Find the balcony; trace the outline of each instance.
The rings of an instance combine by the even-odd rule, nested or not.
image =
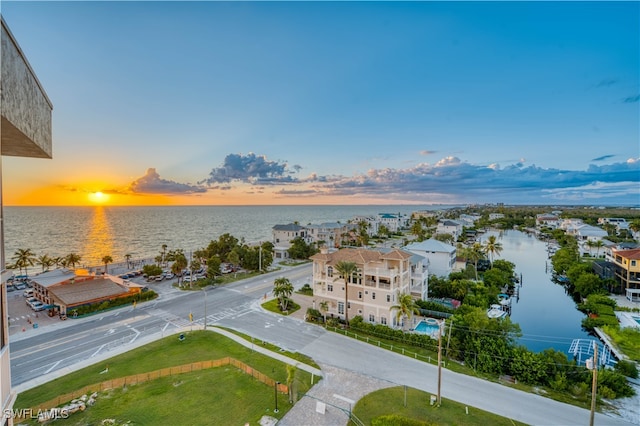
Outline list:
[[[52,104],[4,20],[2,18],[1,47],[1,79],[2,83],[1,102],[1,155],[40,158],[52,158]]]

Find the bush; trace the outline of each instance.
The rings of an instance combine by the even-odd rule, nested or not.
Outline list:
[[[322,323],[323,321],[323,316],[321,312],[316,309],[310,308],[308,308],[306,313],[306,317],[308,321],[310,321],[318,323]]]
[[[624,360],[620,360],[615,366],[615,370],[627,377],[634,378],[634,379],[638,378],[638,372],[636,364],[632,362]]]
[[[309,296],[313,296],[313,288],[307,283],[308,284],[304,284],[297,292],[297,293]]]

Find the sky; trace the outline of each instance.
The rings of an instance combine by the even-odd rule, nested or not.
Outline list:
[[[23,2],[2,0],[0,11],[53,104],[53,159],[2,157],[4,205],[85,205],[444,204],[498,203],[523,204],[640,205],[640,2],[290,2]]]

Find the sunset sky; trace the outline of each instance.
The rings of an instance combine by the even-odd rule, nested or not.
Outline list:
[[[2,0],[1,12],[53,103],[53,160],[4,157],[2,168],[4,205],[109,205],[366,204],[456,204],[467,203],[640,205],[640,2],[18,2]]]

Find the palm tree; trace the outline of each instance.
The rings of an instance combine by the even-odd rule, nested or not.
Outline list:
[[[51,258],[46,254],[43,255],[38,257],[36,262],[42,266],[42,272],[48,271],[50,267],[54,265],[55,264],[55,260]]]
[[[15,264],[19,269],[20,273],[24,267],[26,277],[28,275],[27,270],[28,266],[33,266],[35,261],[37,260],[34,252],[30,249],[19,249],[15,251],[15,252],[12,258],[14,260]]]
[[[183,270],[187,267],[188,263],[186,256],[182,253],[178,253],[172,265],[172,273],[173,273],[179,276],[179,284],[183,281],[182,276],[182,274]]]
[[[131,268],[130,263],[132,255],[128,253],[126,255],[125,253],[125,257],[124,255],[127,264],[127,268]]]
[[[604,242],[602,240],[598,240],[594,243],[594,247],[596,247],[596,257],[600,256],[599,255],[599,250],[604,246]]]
[[[71,253],[66,256],[65,261],[67,266],[71,265],[75,270],[75,265],[80,262],[81,258],[82,257],[74,253]]]
[[[107,268],[108,266],[108,264],[113,262],[113,258],[109,255],[105,255],[107,256],[102,257],[102,261],[105,265],[105,276],[108,272]]]
[[[162,262],[164,266],[165,260],[165,256],[167,248],[168,247],[167,244],[163,244],[162,247]]]
[[[348,292],[348,285],[352,280],[354,273],[357,273],[358,269],[356,263],[352,262],[345,261],[341,261],[336,264],[334,269],[338,272],[340,276],[333,280],[335,281],[339,279],[339,278],[343,278],[345,283],[345,301],[344,306],[345,322],[347,326],[349,325],[348,310],[349,303]]]
[[[274,287],[273,292],[274,296],[278,298],[280,302],[280,306],[282,311],[286,311],[289,298],[292,293],[294,289],[292,283],[286,278],[282,277],[278,278],[274,281]]]
[[[494,235],[490,235],[484,245],[484,252],[489,255],[491,264],[492,264],[494,255],[499,255],[503,249],[502,244],[497,241],[497,237]]]
[[[409,319],[415,314],[419,314],[420,312],[414,300],[410,294],[405,293],[401,294],[398,290],[397,295],[398,304],[391,307],[390,310],[396,310],[396,323],[399,323],[401,317],[403,319]],[[404,329],[404,320],[402,329]]]
[[[327,301],[323,301],[319,303],[320,310],[323,314],[323,318],[325,325],[326,323],[326,313],[328,312],[329,306]]]

